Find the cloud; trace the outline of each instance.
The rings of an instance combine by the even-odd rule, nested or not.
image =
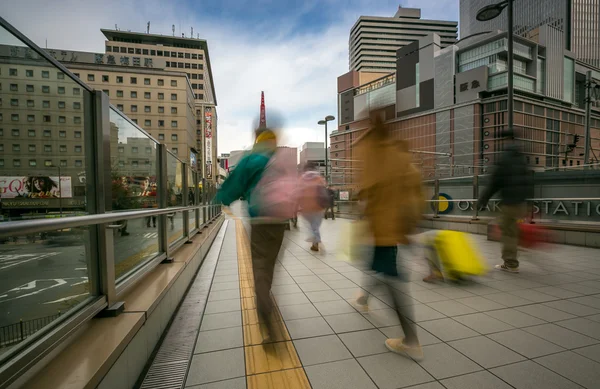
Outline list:
[[[398,5],[398,0],[293,0],[286,2],[274,0],[173,1],[141,0],[126,1],[106,0],[99,2],[68,0],[49,2],[38,0],[22,0],[11,4],[1,4],[0,15],[43,48],[47,38],[49,47],[103,52],[105,39],[99,28],[113,28],[116,23],[121,30],[145,31],[147,22],[151,21],[151,32],[170,35],[172,24],[176,26],[176,34],[183,32],[189,37],[190,27],[208,42],[218,103],[218,148],[220,153],[246,147],[252,144],[251,128],[259,113],[260,92],[265,91],[267,118],[275,111],[286,119],[286,144],[296,147],[307,141],[324,141],[323,129],[315,123],[330,113],[337,117],[337,77],[348,71],[348,37],[350,29],[360,15],[392,16]],[[446,19],[449,9],[457,15],[457,0],[443,0],[431,2],[404,0],[401,5],[423,7],[423,18]],[[330,130],[337,128],[334,121],[330,126]]]

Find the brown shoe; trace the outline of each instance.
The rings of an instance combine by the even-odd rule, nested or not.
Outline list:
[[[313,243],[311,247],[310,248],[311,251],[319,251],[319,248],[318,243]]]
[[[389,350],[395,353],[407,355],[413,359],[419,361],[423,359],[423,353],[422,349],[420,345],[412,346],[407,346],[404,342],[404,338],[390,338],[385,341],[385,344],[388,349]]]

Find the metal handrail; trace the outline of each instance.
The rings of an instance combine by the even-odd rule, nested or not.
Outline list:
[[[0,223],[0,238],[16,235],[27,235],[47,231],[109,223],[121,221],[135,219],[146,216],[154,216],[179,212],[218,206],[214,204],[196,205],[192,206],[142,210],[117,212],[68,217],[56,219],[38,219],[13,221]]]
[[[525,201],[600,201],[600,197],[591,197],[589,198],[526,198]],[[424,201],[429,202],[451,202],[472,201],[478,201],[478,199],[446,199],[440,200],[430,199]],[[501,201],[501,199],[491,199],[488,201]]]

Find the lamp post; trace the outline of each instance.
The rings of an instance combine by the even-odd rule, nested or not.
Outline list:
[[[512,132],[514,123],[514,111],[513,107],[514,101],[514,94],[513,79],[514,75],[513,62],[513,0],[506,0],[498,3],[489,5],[482,8],[477,12],[476,19],[479,21],[489,21],[499,16],[506,7],[508,12],[508,24],[507,28],[508,42],[508,61],[507,88],[508,100],[507,104],[508,116],[508,130]]]
[[[328,177],[328,166],[327,145],[327,122],[335,120],[334,116],[330,115],[328,115],[322,120],[318,121],[319,126],[320,125],[324,125],[325,133],[324,151],[325,155],[325,179],[327,183],[328,184],[329,184]]]

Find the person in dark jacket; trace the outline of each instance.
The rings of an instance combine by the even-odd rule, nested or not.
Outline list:
[[[328,186],[327,190],[329,198],[329,203],[327,209],[326,207],[324,218],[328,220],[328,215],[330,211],[332,220],[335,220],[334,203],[335,205],[335,194],[334,190],[329,187]]]
[[[532,187],[530,177],[524,155],[514,141],[514,135],[513,131],[506,131],[504,135],[508,143],[500,157],[492,174],[490,184],[479,199],[478,206],[486,207],[490,199],[494,194],[499,193],[501,201],[501,213],[500,227],[502,234],[502,254],[503,264],[494,266],[496,269],[514,273],[519,273],[519,262],[517,258],[517,251],[519,235],[518,220],[525,217],[527,209],[526,203]]]

